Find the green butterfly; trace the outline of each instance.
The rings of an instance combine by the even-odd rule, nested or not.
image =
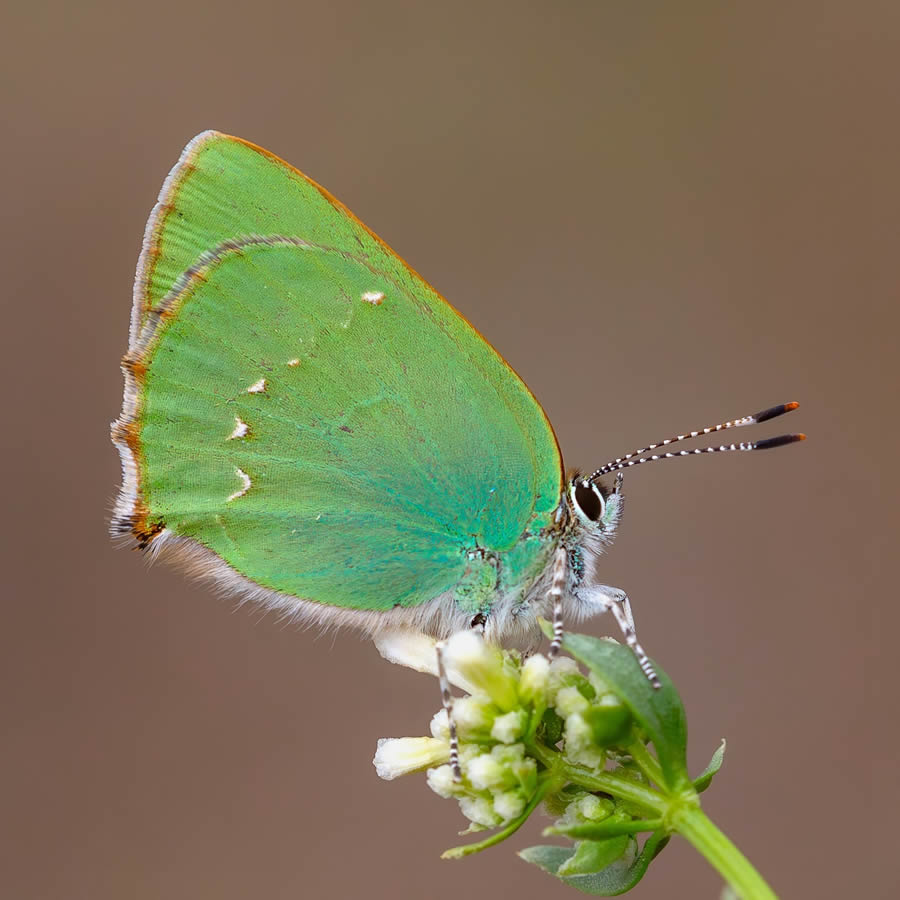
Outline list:
[[[797,406],[789,404],[643,448],[592,473],[566,476],[555,434],[542,408],[520,378],[464,318],[331,195],[290,165],[246,141],[210,131],[193,138],[167,179],[147,225],[135,283],[122,413],[111,428],[124,477],[110,528],[148,552],[178,559],[192,572],[304,622],[356,626],[374,635],[401,628],[441,637],[478,624],[493,641],[532,641],[539,616],[554,614],[557,650],[564,621],[611,609],[650,678],[653,670],[636,640],[627,595],[597,581],[597,559],[614,534],[622,509],[621,478],[610,488],[597,481],[602,475],[652,459],[712,450],[765,448],[801,438],[796,434],[759,442],[639,457],[663,443],[771,418]]]

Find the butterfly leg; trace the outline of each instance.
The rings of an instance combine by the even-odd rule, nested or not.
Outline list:
[[[459,757],[459,750],[458,737],[455,720],[453,714],[453,700],[447,675],[444,657],[445,642],[441,641],[436,644],[437,667],[441,694],[442,705],[447,714],[450,750],[450,757],[449,761],[455,782],[460,782],[462,778]]]
[[[604,585],[593,585],[590,590],[592,602],[601,604],[603,608],[612,612],[621,630],[627,644],[636,657],[642,671],[655,689],[659,689],[662,685],[645,651],[638,641],[630,601],[626,593],[620,589]]]
[[[553,602],[553,637],[549,648],[548,655],[551,662],[559,653],[564,633],[564,627],[562,617],[562,603],[566,580],[568,564],[568,555],[565,547],[558,547],[555,552],[551,577],[551,584],[547,598]]]

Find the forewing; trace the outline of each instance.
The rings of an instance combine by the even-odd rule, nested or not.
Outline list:
[[[137,287],[127,374],[132,389],[117,430],[127,477],[118,511],[138,538],[149,542],[162,529],[196,541],[256,585],[338,607],[374,610],[421,603],[455,586],[465,569],[467,549],[508,550],[526,530],[545,528],[559,497],[561,467],[556,443],[543,411],[516,375],[460,315],[334,200],[298,172],[270,155],[234,138],[208,133],[195,139],[170,177],[150,224]],[[128,487],[129,464],[137,484]]]

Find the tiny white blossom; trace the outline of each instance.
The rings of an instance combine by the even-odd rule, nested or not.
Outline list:
[[[492,701],[504,711],[508,711],[516,707],[518,702],[515,677],[505,666],[502,652],[497,648],[486,643],[481,635],[470,630],[455,633],[446,642],[445,656],[448,666],[456,671],[490,697]]]
[[[561,717],[565,718],[576,713],[582,713],[589,707],[589,703],[577,688],[573,686],[567,686],[560,689],[557,693],[555,703],[556,710]]]
[[[592,729],[580,714],[575,713],[566,717],[564,734],[565,742],[565,755],[571,762],[593,768],[599,767],[604,763],[605,757],[604,751],[594,743]]]
[[[524,733],[527,722],[526,712],[522,709],[517,709],[496,718],[491,729],[491,737],[505,744],[515,743]]]
[[[422,737],[408,737],[406,738],[383,738],[378,740],[376,752],[373,762],[379,777],[386,780],[391,780],[402,775],[444,763],[449,759],[449,746],[445,741],[434,738]]]
[[[588,794],[578,799],[573,806],[577,806],[577,814],[589,820],[598,821],[605,819],[611,814],[614,808],[614,804],[608,798],[600,798],[593,794]]]
[[[430,724],[430,733],[435,738],[449,742],[449,720],[447,710],[442,707],[432,718]]]
[[[557,657],[550,665],[547,690],[548,694],[548,702],[553,705],[558,691],[562,688],[570,685],[583,677],[575,660],[568,657]]]
[[[471,760],[466,767],[466,775],[475,789],[484,790],[504,786],[509,780],[507,772],[498,760],[488,752],[478,756]]]
[[[549,681],[550,663],[546,657],[540,654],[535,654],[527,659],[522,666],[520,675],[519,694],[525,702],[534,703],[542,703],[546,701],[546,695]]]
[[[428,785],[435,793],[444,798],[449,798],[458,793],[459,787],[454,778],[451,766],[447,763],[436,768],[429,769],[426,774],[426,780]]]
[[[465,817],[475,824],[486,827],[495,827],[503,823],[503,819],[495,811],[491,802],[488,798],[480,796],[461,797],[459,801],[460,809]]]
[[[379,633],[373,639],[380,654],[390,662],[408,667],[416,671],[437,676],[438,672],[437,659],[436,639],[420,632],[404,630],[393,630]],[[448,664],[447,669],[448,680],[457,687],[469,693],[474,691],[474,685],[452,666]]]
[[[494,810],[507,821],[511,820],[519,816],[524,810],[526,803],[526,797],[519,791],[511,790],[494,795]]]
[[[461,738],[465,737],[489,734],[497,711],[488,698],[481,694],[458,698],[453,701],[453,717]]]

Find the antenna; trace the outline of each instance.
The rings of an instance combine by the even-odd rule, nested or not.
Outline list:
[[[633,451],[602,466],[584,479],[585,486],[606,474],[656,460],[718,452],[763,450],[782,446],[804,440],[806,436],[801,433],[781,435],[752,442],[743,442],[676,451],[672,451],[646,456],[641,454],[685,440],[733,428],[762,423],[797,409],[800,403],[790,402],[765,409],[757,413],[668,438]]]

